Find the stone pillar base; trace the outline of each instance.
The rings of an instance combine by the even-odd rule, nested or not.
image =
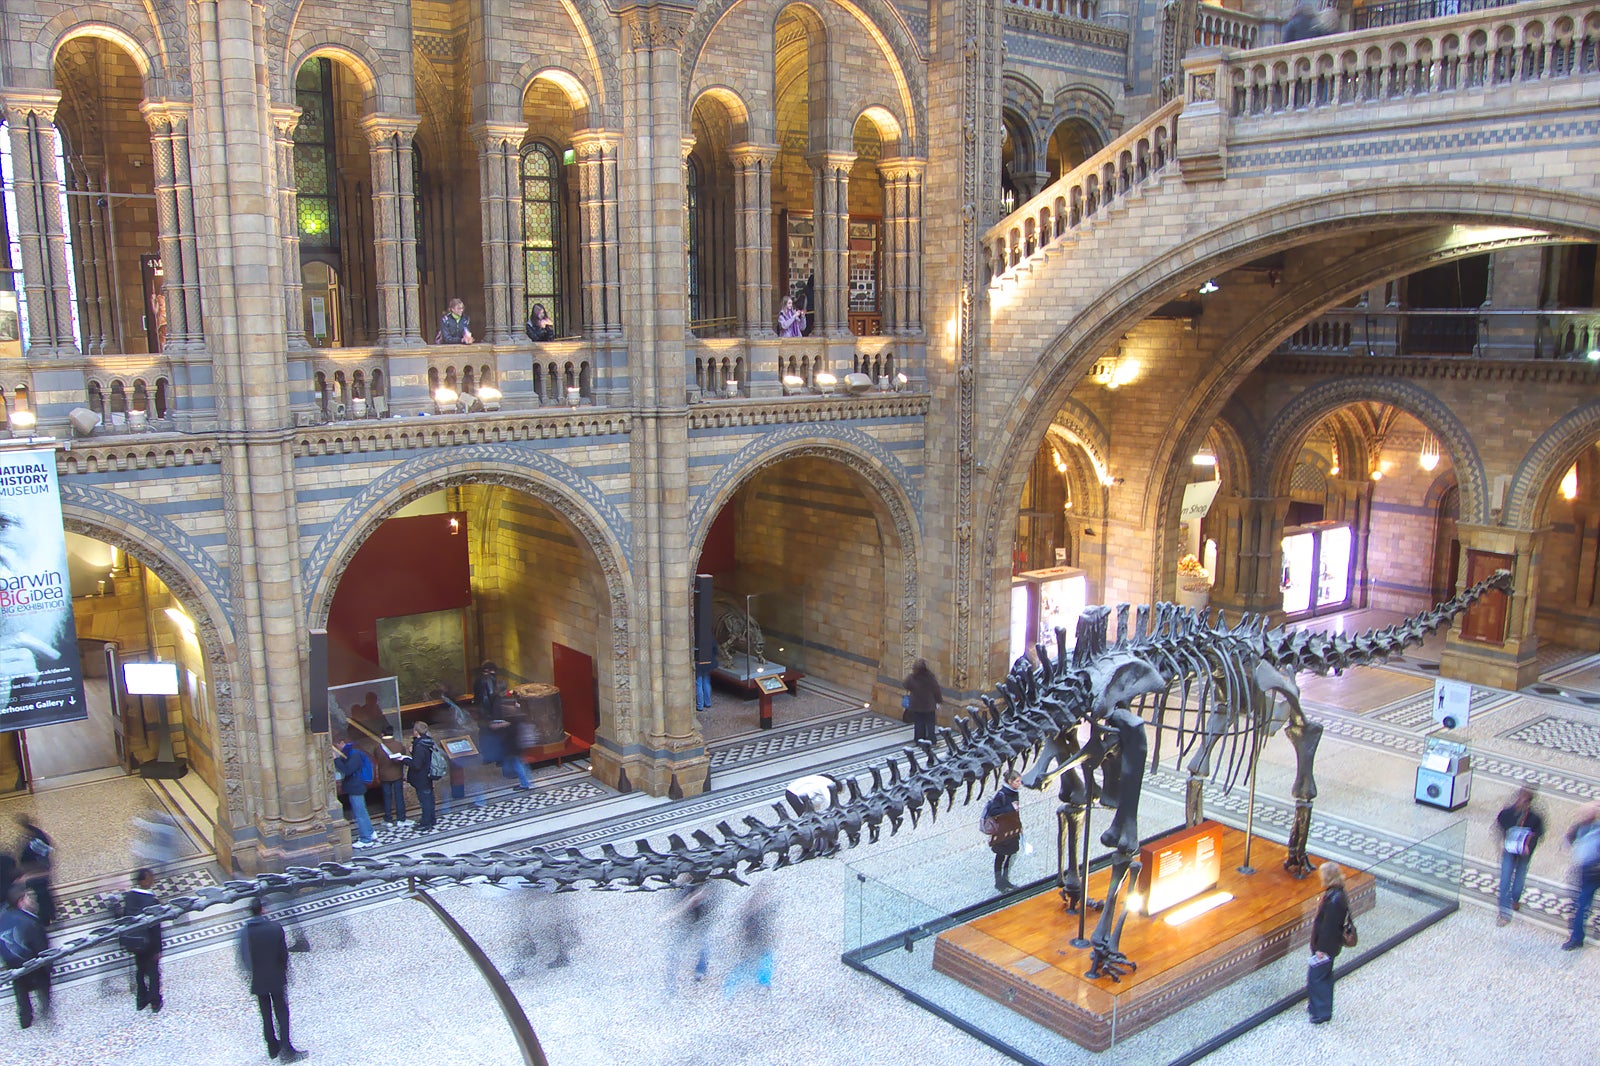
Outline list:
[[[642,753],[621,755],[597,745],[589,750],[592,774],[604,784],[623,792],[642,791],[652,796],[676,799],[700,795],[708,790],[710,783],[710,765],[708,757],[701,748],[696,755],[679,758],[646,755]]]
[[[352,853],[350,824],[340,819],[327,824],[323,830],[289,840],[280,837],[235,839],[223,826],[218,826],[215,846],[219,865],[225,870],[239,871],[248,876],[270,871],[279,871],[296,866],[313,867],[322,862],[348,860]]]
[[[1513,691],[1526,687],[1538,680],[1539,666],[1536,655],[1537,639],[1531,636],[1519,641],[1509,641],[1502,646],[1458,640],[1453,632],[1447,639],[1441,659],[1441,676],[1478,685]]]

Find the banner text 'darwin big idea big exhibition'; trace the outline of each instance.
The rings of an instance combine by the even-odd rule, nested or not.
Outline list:
[[[87,715],[73,615],[54,450],[0,452],[0,732],[84,719]]]

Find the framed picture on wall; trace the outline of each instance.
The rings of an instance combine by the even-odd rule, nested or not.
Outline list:
[[[376,620],[376,635],[380,669],[396,675],[402,706],[427,701],[441,685],[449,692],[456,693],[471,690],[467,667],[465,621],[463,612],[459,607]]]

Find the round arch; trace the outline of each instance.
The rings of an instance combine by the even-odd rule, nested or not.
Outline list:
[[[1102,146],[1110,142],[1119,132],[1121,124],[1114,102],[1100,89],[1086,84],[1073,84],[1063,88],[1054,97],[1049,132],[1045,138],[1046,142],[1062,123],[1071,120],[1079,120],[1091,128],[1099,139]]]
[[[898,576],[902,594],[898,623],[901,677],[920,656],[918,636],[921,626],[920,561],[923,556],[919,519],[921,500],[907,471],[882,444],[857,429],[825,425],[798,425],[761,437],[745,446],[712,475],[707,484],[712,487],[694,500],[689,517],[690,558],[699,558],[714,519],[743,486],[764,469],[793,458],[821,458],[849,470],[871,490],[867,497],[891,524],[898,542],[899,554],[884,553],[886,606],[892,602],[892,576]]]
[[[529,65],[518,74],[521,89],[517,99],[519,111],[536,82],[543,81],[556,87],[565,95],[572,112],[574,131],[591,128],[591,119],[594,113],[591,105],[594,95],[589,84],[575,72],[563,67],[541,64],[530,60]]]
[[[386,99],[397,95],[392,92],[384,92],[383,85],[388,78],[381,61],[363,41],[335,29],[329,29],[318,33],[313,42],[303,44],[297,53],[291,54],[287,62],[288,79],[291,87],[302,66],[311,59],[325,57],[338,61],[354,74],[363,91],[364,114],[385,113]]]
[[[1524,528],[1543,514],[1563,474],[1578,458],[1581,453],[1600,439],[1600,400],[1592,400],[1565,415],[1545,431],[1529,449],[1515,471],[1506,491],[1499,524],[1512,529]]]
[[[240,720],[244,704],[235,701],[234,692],[248,692],[249,680],[245,666],[239,659],[225,579],[214,563],[178,526],[113,494],[61,480],[63,528],[125,551],[161,579],[175,598],[187,608],[195,623],[197,640],[214,675],[211,696],[217,724],[217,764],[222,778],[220,822],[237,826],[250,808],[248,788],[240,769],[249,761],[241,757],[241,738],[251,735]]]
[[[631,676],[631,629],[635,613],[627,547],[632,527],[593,483],[566,464],[541,452],[525,452],[503,445],[484,444],[450,450],[452,454],[423,456],[389,469],[350,500],[317,541],[301,568],[308,628],[325,628],[337,583],[361,545],[379,524],[413,500],[440,490],[463,485],[504,486],[545,504],[573,528],[577,540],[591,551],[603,577],[611,616],[612,715],[618,735],[630,735],[635,729]]]
[[[1264,255],[1339,234],[1435,224],[1527,227],[1489,240],[1464,240],[1451,249],[1411,247],[1409,257],[1362,255],[1365,260],[1383,259],[1384,267],[1350,265],[1293,288],[1275,300],[1253,323],[1257,340],[1230,345],[1240,363],[1228,373],[1247,372],[1277,342],[1322,307],[1381,279],[1407,273],[1437,259],[1476,254],[1510,243],[1540,242],[1563,236],[1600,241],[1600,198],[1529,188],[1489,186],[1480,198],[1470,189],[1437,184],[1369,187],[1287,202],[1202,234],[1129,271],[1087,300],[1047,346],[1027,379],[1014,393],[1032,400],[1012,407],[990,453],[996,475],[984,514],[983,558],[999,559],[1006,502],[1018,494],[1031,454],[1032,427],[1048,422],[1091,368],[1089,354],[1105,350],[1173,292]],[[1214,374],[1185,407],[1182,423],[1208,422],[1223,405],[1235,385]],[[1174,507],[1170,476],[1159,493],[1146,493],[1145,518],[1148,524]],[[1194,446],[1193,433],[1174,432],[1151,468],[1170,469],[1173,449]],[[1481,509],[1486,498],[1481,490],[1471,506]],[[1463,514],[1468,513],[1467,489],[1463,485]]]
[[[42,70],[52,70],[62,47],[72,40],[82,37],[95,37],[116,45],[128,54],[140,71],[146,98],[155,99],[163,95],[159,84],[165,80],[168,63],[165,46],[151,23],[140,20],[123,10],[106,7],[98,11],[94,20],[82,20],[74,11],[65,11],[53,18],[41,29],[35,48],[36,57],[43,62]]]
[[[879,139],[883,158],[894,158],[899,156],[903,140],[902,128],[898,120],[889,109],[880,104],[873,104],[864,107],[851,119],[851,130],[856,129],[863,120],[872,125]]]
[[[720,107],[727,117],[729,124],[729,145],[749,143],[751,132],[749,107],[737,91],[731,87],[721,84],[706,87],[696,96],[689,112],[691,116],[703,103]]]

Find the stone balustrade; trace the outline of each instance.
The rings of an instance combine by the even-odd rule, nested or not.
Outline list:
[[[1402,100],[1413,108],[1416,98],[1533,83],[1547,84],[1600,75],[1600,3],[1544,0],[1256,49],[1247,57],[1219,56],[1217,84],[1227,87],[1226,108],[1235,121]]]
[[[1098,0],[1006,0],[1009,6],[1024,8],[1086,21],[1095,19],[1098,12]]]
[[[854,343],[844,349],[825,337],[692,339],[688,344],[687,389],[692,402],[846,393],[845,376],[856,372],[871,377],[874,392],[924,393],[927,385],[918,368],[924,364],[925,339],[920,336],[867,336],[854,338]],[[831,386],[817,380],[824,372],[833,374],[836,382]]]
[[[1345,355],[1354,357],[1531,359],[1536,360],[1600,361],[1600,338],[1600,311],[1584,309],[1522,309],[1498,308],[1437,309],[1369,308],[1333,308],[1302,326],[1278,347],[1277,352],[1289,355]]]
[[[1257,45],[1262,20],[1255,15],[1229,9],[1216,4],[1202,3],[1197,7],[1193,41],[1194,46],[1236,49],[1251,49]]]
[[[1063,237],[1165,170],[1175,157],[1178,121],[1185,102],[1180,99],[1168,103],[1016,209],[981,237],[991,282],[1002,277],[1043,252]]]

